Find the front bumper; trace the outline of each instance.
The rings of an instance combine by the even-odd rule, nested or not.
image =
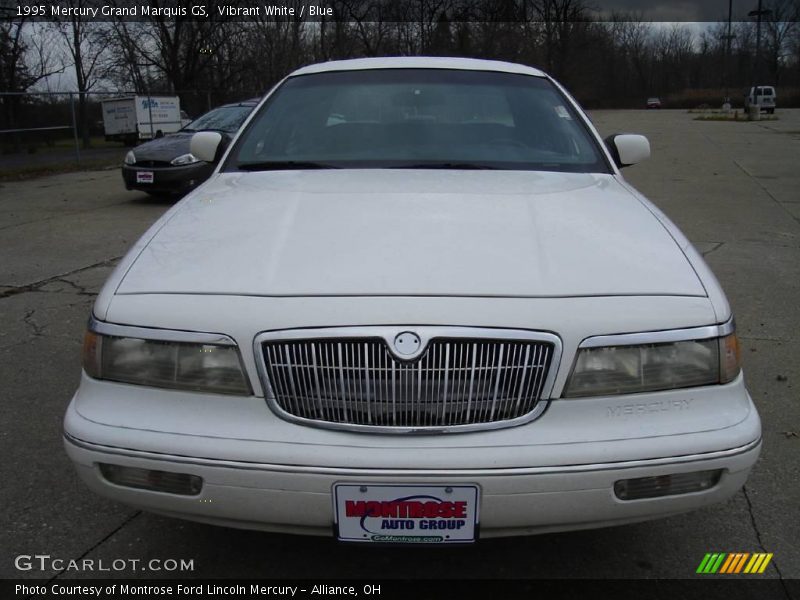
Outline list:
[[[482,537],[521,535],[599,527],[640,521],[692,510],[728,499],[743,486],[760,450],[760,442],[718,453],[615,464],[587,464],[569,468],[496,469],[453,471],[306,468],[282,465],[191,459],[184,457],[143,453],[92,445],[66,437],[65,446],[81,478],[93,491],[109,498],[159,514],[227,526],[268,531],[317,535],[333,535],[332,487],[335,483],[456,485],[477,484],[481,490],[480,525]],[[617,480],[709,470],[722,468],[724,472],[718,484],[709,490],[681,495],[630,501],[619,500],[612,490]],[[101,462],[140,468],[192,474],[204,478],[203,489],[199,496],[181,496],[122,487],[110,483],[103,478],[97,465]]]
[[[176,194],[188,192],[204,182],[213,172],[215,165],[210,163],[202,162],[184,166],[164,167],[141,167],[134,165],[122,165],[122,176],[127,190],[138,190],[155,193],[171,193]],[[137,176],[138,172],[149,172],[154,175],[151,183],[137,182]]]
[[[490,432],[436,436],[393,437],[326,431],[271,419],[263,399],[252,398],[254,409],[260,405],[266,411],[260,425],[271,439],[258,440],[244,433],[234,440],[226,434],[227,426],[217,419],[214,432],[190,435],[104,424],[93,400],[103,397],[107,406],[116,403],[108,392],[118,390],[121,402],[130,406],[130,399],[138,395],[146,410],[149,390],[105,382],[84,383],[69,408],[65,420],[65,447],[80,476],[93,491],[112,499],[160,514],[233,527],[302,534],[333,535],[332,487],[335,483],[452,485],[477,484],[480,489],[480,529],[482,538],[599,527],[638,521],[684,512],[726,500],[742,487],[760,452],[760,420],[740,378],[734,384],[690,391],[636,395],[642,410],[632,409],[628,417],[609,416],[610,423],[619,421],[622,429],[605,431],[605,441],[595,440],[601,421],[591,431],[576,416],[580,401],[595,404],[602,415],[604,399],[554,401],[541,419],[523,426]],[[613,490],[618,480],[712,470],[724,471],[717,485],[700,492],[629,501],[619,500]],[[195,475],[204,479],[200,495],[184,496],[124,487],[109,483],[100,472],[99,463]],[[702,413],[704,401],[719,406],[720,394],[743,396],[726,404],[739,404],[738,416],[721,428],[679,433],[676,425]],[[696,408],[671,413],[658,404],[659,413],[649,413],[650,398],[674,398],[682,393],[693,395]],[[172,415],[163,397],[173,395],[182,403],[187,399],[178,392],[162,392],[161,422]],[[198,410],[182,419],[198,429]],[[545,443],[548,431],[555,436],[552,443]],[[226,397],[228,415],[234,416]],[[558,430],[566,422],[570,429]]]

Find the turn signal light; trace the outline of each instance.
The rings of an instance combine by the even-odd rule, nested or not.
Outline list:
[[[126,487],[183,495],[198,495],[202,488],[202,478],[194,475],[153,470],[100,463],[99,468],[104,478],[111,483]]]
[[[740,371],[741,357],[740,345],[735,334],[731,334],[723,338],[720,338],[720,383],[728,383],[737,377]]]
[[[677,495],[703,491],[713,487],[719,482],[723,470],[710,470],[695,472],[664,475],[622,480],[618,481],[614,484],[615,495],[621,500],[633,500]]]

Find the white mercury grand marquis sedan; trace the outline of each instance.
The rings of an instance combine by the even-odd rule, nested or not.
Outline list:
[[[726,500],[742,487],[760,451],[760,419],[744,384],[730,307],[715,277],[692,245],[666,216],[622,179],[619,169],[648,157],[650,144],[640,135],[616,135],[603,141],[579,105],[557,82],[535,68],[501,62],[443,58],[381,58],[332,62],[305,67],[289,75],[256,107],[210,179],[157,221],[122,260],[96,300],[84,344],[82,380],[65,416],[65,447],[81,478],[98,494],[156,513],[234,527],[332,536],[352,542],[462,543],[478,538],[606,526],[671,515]],[[192,139],[192,154],[213,161],[222,137],[203,131]]]

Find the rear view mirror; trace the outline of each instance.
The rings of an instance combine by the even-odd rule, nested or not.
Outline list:
[[[217,155],[217,150],[223,138],[221,134],[217,132],[207,131],[201,131],[193,135],[190,142],[190,153],[200,160],[211,163],[215,162]]]
[[[605,138],[605,143],[614,158],[616,165],[620,168],[636,164],[650,157],[650,145],[648,140],[645,136],[634,134],[615,134]]]

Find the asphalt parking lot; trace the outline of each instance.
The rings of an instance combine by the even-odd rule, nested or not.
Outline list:
[[[24,554],[46,554],[63,559],[194,559],[194,571],[179,576],[218,577],[386,577],[519,578],[523,577],[690,578],[706,552],[774,552],[766,577],[800,578],[800,359],[800,136],[800,110],[778,110],[779,121],[744,123],[699,122],[683,111],[603,111],[591,115],[603,134],[634,131],[649,136],[654,151],[650,161],[625,171],[626,177],[665,211],[703,253],[728,294],[737,319],[748,386],[763,419],[763,454],[745,489],[727,503],[659,521],[599,530],[485,541],[463,549],[342,547],[331,540],[242,531],[161,518],[95,497],[78,481],[61,447],[61,418],[79,379],[79,355],[84,326],[96,291],[121,255],[171,203],[124,190],[118,170],[74,173],[0,185],[0,416],[0,482],[0,578],[69,578],[98,574],[15,569],[14,557]],[[114,576],[142,576],[138,572],[120,571]],[[148,572],[147,577],[177,574]]]

